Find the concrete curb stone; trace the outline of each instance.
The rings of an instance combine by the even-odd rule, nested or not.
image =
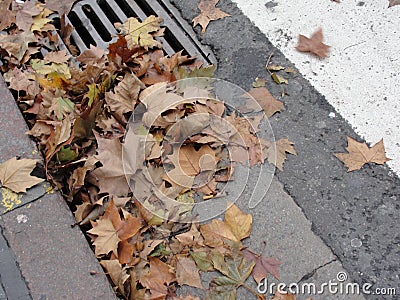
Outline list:
[[[73,228],[69,226],[75,222],[71,212],[59,193],[50,191],[48,182],[34,187],[22,196],[11,192],[5,188],[1,188],[0,203],[0,224],[6,240],[10,248],[6,250],[15,254],[15,262],[9,255],[3,263],[9,263],[19,266],[33,299],[116,299],[115,294],[82,233],[78,227]],[[35,144],[25,133],[28,129],[12,95],[5,84],[4,79],[0,76],[0,163],[16,156],[41,160]],[[5,298],[8,292],[1,284],[6,277],[2,272],[10,272],[0,267],[0,297]],[[15,290],[19,288],[21,281],[8,288]],[[89,271],[95,271],[99,275],[91,276]],[[13,276],[18,276],[18,270],[14,270]],[[9,297],[10,300],[22,298]]]

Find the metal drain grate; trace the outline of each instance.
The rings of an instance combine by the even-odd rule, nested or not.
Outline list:
[[[171,55],[182,50],[184,54],[197,57],[202,60],[207,64],[216,64],[216,59],[212,52],[204,47],[195,37],[195,34],[192,29],[179,15],[178,11],[166,0],[83,0],[76,3],[66,19],[67,22],[74,26],[72,37],[73,41],[81,52],[87,50],[91,44],[100,48],[106,49],[110,43],[115,42],[117,32],[113,25],[116,21],[123,23],[128,17],[135,17],[141,20],[145,19],[151,15],[156,15],[163,18],[162,27],[165,27],[165,35],[159,39],[166,54]]]

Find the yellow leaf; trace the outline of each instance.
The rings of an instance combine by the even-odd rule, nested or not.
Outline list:
[[[214,219],[210,223],[202,225],[200,228],[200,230],[204,238],[204,243],[212,247],[217,247],[222,245],[225,239],[236,241],[240,241],[234,234],[231,230],[231,227],[223,221]]]
[[[33,17],[33,23],[31,29],[32,32],[37,31],[41,31],[44,26],[52,21],[52,20],[45,17],[47,8],[38,15]]]
[[[225,214],[225,223],[230,227],[232,232],[236,237],[239,241],[249,236],[251,232],[252,224],[252,216],[249,214],[245,214],[234,204],[230,205],[229,203],[230,206],[227,210]]]
[[[281,84],[288,84],[288,80],[281,76],[275,73],[272,73],[271,76],[276,83]]]
[[[31,65],[34,70],[39,74],[43,75],[47,75],[54,72],[60,73],[64,75],[66,79],[70,79],[71,78],[71,74],[69,68],[69,66],[65,63],[61,64],[55,63],[47,64],[46,65],[44,61],[37,59],[32,59],[31,61]]]
[[[117,29],[120,29],[122,33],[126,35],[125,38],[127,42],[129,49],[133,49],[135,45],[139,45],[144,47],[146,49],[156,47],[161,47],[161,43],[154,39],[153,35],[149,33],[160,31],[160,23],[162,22],[162,18],[153,16],[150,16],[142,22],[135,18],[129,18],[122,24],[116,24]]]

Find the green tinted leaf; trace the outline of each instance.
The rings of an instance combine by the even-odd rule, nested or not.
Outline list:
[[[276,83],[281,84],[288,84],[288,80],[281,76],[275,73],[272,73],[271,76]]]
[[[195,252],[191,251],[190,253],[195,262],[197,266],[201,271],[206,272],[213,270],[213,266],[209,256],[207,252],[201,252],[203,251]]]
[[[223,254],[216,250],[213,250],[211,253],[212,257],[212,261],[214,268],[224,274],[225,274],[226,270],[226,265]]]
[[[161,243],[153,250],[149,256],[154,257],[160,257],[169,255],[172,252],[167,250],[164,244],[165,243]]]
[[[261,79],[257,77],[253,83],[253,85],[252,83],[253,88],[265,87],[266,83],[266,80],[265,79]]]
[[[266,67],[268,69],[266,70],[273,71],[277,71],[285,69],[285,67],[278,65],[270,65]]]
[[[213,77],[216,69],[216,66],[214,65],[210,65],[210,66],[199,68],[197,68],[191,71],[188,75],[189,78],[200,77]]]
[[[75,104],[70,100],[68,98],[64,98],[60,97],[55,100],[56,102],[56,107],[54,110],[56,115],[59,120],[62,120],[63,116],[70,113],[74,111]]]
[[[207,294],[204,299],[207,300],[236,300],[236,286],[232,285],[223,285],[221,286],[216,286],[211,289]]]
[[[68,146],[64,146],[60,148],[56,155],[58,161],[62,162],[66,162],[74,160],[78,157],[79,154],[77,150],[76,149],[74,150],[72,149]]]
[[[90,107],[93,103],[94,101],[98,96],[100,92],[100,90],[97,84],[92,84],[88,85],[89,90],[86,95],[86,96],[88,99],[88,106]]]

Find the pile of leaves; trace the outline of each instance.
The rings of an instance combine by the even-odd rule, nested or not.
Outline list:
[[[0,68],[30,127],[28,134],[36,139],[44,157],[44,171],[46,179],[52,182],[65,197],[74,211],[76,221],[87,234],[93,245],[95,253],[112,282],[118,295],[125,299],[199,299],[191,296],[176,296],[176,287],[185,285],[205,290],[199,272],[218,272],[206,290],[206,299],[236,299],[236,289],[243,286],[259,299],[266,299],[245,283],[251,275],[257,283],[270,274],[279,280],[279,262],[276,258],[264,257],[243,246],[242,241],[251,235],[252,215],[243,213],[235,204],[229,203],[223,220],[216,219],[200,225],[191,211],[197,201],[213,201],[219,194],[221,184],[231,181],[236,163],[252,166],[268,162],[282,170],[287,153],[297,154],[289,140],[269,141],[258,136],[260,121],[284,109],[283,103],[275,99],[265,87],[265,81],[256,80],[238,113],[213,98],[211,85],[192,86],[176,80],[212,76],[215,69],[179,52],[170,57],[164,55],[158,37],[164,35],[160,17],[151,16],[141,22],[133,17],[120,24],[114,24],[119,34],[106,50],[92,46],[78,56],[70,37],[73,28],[65,23],[65,15],[75,1],[26,1],[22,3],[6,0],[0,3],[2,14],[0,21]],[[31,160],[14,158],[0,165],[0,180],[2,185],[16,192],[22,192],[43,180],[29,174],[37,163]],[[370,150],[349,140],[349,154],[336,154],[343,161],[352,171],[369,162],[384,163],[387,159],[381,144]],[[194,21],[206,28],[208,21],[228,16],[214,7],[218,0],[207,0],[200,4],[201,15]],[[313,43],[303,38],[307,45],[298,50],[325,56],[328,48],[316,51]],[[276,73],[284,67],[268,65],[267,69],[276,83],[288,83]],[[53,24],[53,18],[58,11],[62,28],[58,31]],[[293,295],[277,295],[273,299],[294,299]],[[322,42],[322,32],[310,38]]]
[[[76,51],[70,39],[72,27],[66,24],[64,15],[75,1],[27,1],[23,3],[7,0],[0,2],[2,8],[0,46],[1,70],[30,126],[28,134],[36,139],[44,157],[44,170],[46,179],[52,182],[66,198],[74,211],[76,221],[91,239],[95,253],[115,287],[116,293],[125,299],[197,299],[191,296],[177,298],[175,288],[184,285],[204,289],[199,273],[213,271],[220,274],[209,284],[206,299],[235,299],[237,287],[245,287],[259,299],[265,298],[244,283],[252,273],[257,283],[269,274],[279,278],[278,260],[261,256],[243,246],[242,241],[251,234],[252,216],[244,213],[234,204],[228,204],[224,220],[215,219],[200,226],[191,212],[196,194],[201,196],[199,201],[212,201],[218,193],[218,183],[232,180],[233,163],[260,164],[267,160],[282,168],[286,149],[295,154],[290,141],[282,140],[275,143],[261,139],[256,134],[263,115],[248,118],[228,110],[223,102],[210,99],[210,90],[175,84],[176,80],[197,77],[212,76],[215,68],[202,63],[179,52],[171,57],[164,56],[158,37],[164,35],[160,17],[152,16],[141,22],[133,17],[115,26],[119,33],[115,41],[105,50],[93,46],[76,57]],[[34,177],[24,184],[13,185],[16,174],[28,176],[35,164],[30,159],[3,163],[0,174],[3,185],[20,192],[42,180]],[[249,92],[260,101],[262,109],[270,116],[283,108],[283,104],[273,98],[265,87],[258,87]],[[145,147],[130,154],[129,161],[133,161],[127,174],[121,154],[126,138],[145,139]],[[144,106],[144,112],[139,119],[142,124],[126,136],[129,120],[134,110]],[[162,202],[156,191],[180,203],[179,207],[171,207]],[[52,19],[58,11],[62,30],[55,29]],[[149,176],[158,189],[145,189],[150,183]],[[133,193],[127,181],[127,177],[134,185]]]

